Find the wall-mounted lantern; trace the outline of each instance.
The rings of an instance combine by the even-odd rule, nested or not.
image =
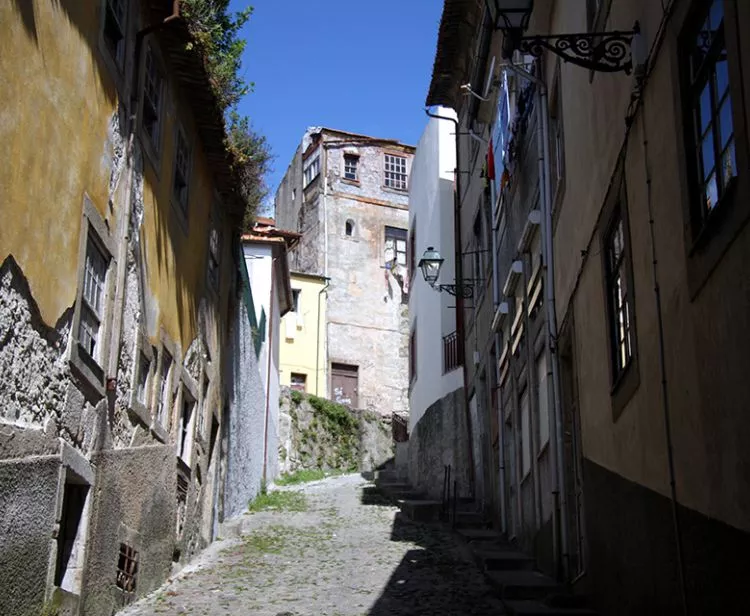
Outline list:
[[[623,71],[629,74],[633,66],[631,47],[633,38],[640,33],[639,23],[635,23],[633,29],[629,31],[522,36],[528,27],[533,7],[533,0],[486,0],[486,4],[495,28],[503,31],[504,36],[502,54],[504,58],[510,59],[516,49],[523,54],[540,57],[546,49],[566,60],[593,71],[614,72]]]
[[[470,285],[452,285],[436,284],[439,276],[440,270],[444,261],[439,252],[432,247],[428,247],[417,265],[421,269],[424,280],[434,289],[440,292],[445,291],[454,296],[460,296],[464,298],[471,298],[473,295],[473,287]]]

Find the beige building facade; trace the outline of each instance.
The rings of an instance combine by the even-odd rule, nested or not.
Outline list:
[[[744,599],[743,562],[750,544],[749,458],[745,444],[750,426],[745,410],[750,396],[745,349],[750,341],[750,291],[746,267],[750,253],[750,173],[747,84],[749,7],[742,1],[588,2],[561,0],[534,3],[527,35],[630,30],[638,20],[642,37],[633,46],[633,72],[597,72],[565,62],[549,51],[537,57],[514,54],[515,67],[502,67],[503,34],[488,24],[485,4],[447,0],[428,102],[456,108],[464,136],[460,150],[461,220],[471,223],[478,194],[488,192],[494,224],[494,265],[500,283],[489,335],[478,316],[476,337],[467,325],[466,354],[498,362],[497,378],[485,400],[488,416],[478,419],[478,449],[484,457],[478,477],[495,495],[484,499],[509,537],[537,556],[539,564],[591,595],[595,606],[606,614],[732,612]],[[486,189],[475,160],[486,160],[488,141],[505,163]],[[491,112],[459,86],[493,83]],[[505,122],[505,149],[498,152],[497,128]],[[469,365],[468,393],[482,381]],[[462,252],[470,252],[469,229],[462,235]],[[537,270],[543,291],[536,295]],[[506,95],[506,116],[498,103]],[[544,254],[547,236],[553,250]]]

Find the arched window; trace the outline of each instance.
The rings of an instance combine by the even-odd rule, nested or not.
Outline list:
[[[348,221],[347,219],[345,226],[345,230],[346,236],[351,236],[353,235],[354,227],[354,223],[350,218]]]

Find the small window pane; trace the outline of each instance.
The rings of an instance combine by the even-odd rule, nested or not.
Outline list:
[[[711,109],[712,111],[711,101],[710,84],[707,83],[702,91],[699,104],[700,114],[700,134],[703,134],[711,121]]]
[[[711,174],[705,186],[704,192],[705,204],[706,209],[709,210],[713,209],[717,203],[718,199],[718,191],[716,182],[716,178],[715,174]]]
[[[722,106],[720,112],[720,122],[721,144],[722,150],[732,137],[733,133],[732,107],[730,98],[727,97]]]
[[[731,178],[737,176],[737,168],[735,154],[735,145],[734,140],[732,140],[722,156],[722,172],[723,180],[725,187]]]
[[[714,166],[714,152],[713,131],[709,130],[703,140],[701,151],[701,160],[703,168],[703,172],[704,178],[713,172]]]
[[[728,65],[726,59],[724,59],[717,62],[716,67],[716,81],[718,98],[720,101],[728,90],[729,86]]]

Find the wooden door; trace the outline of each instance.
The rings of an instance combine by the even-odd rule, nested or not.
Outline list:
[[[358,408],[358,366],[343,364],[333,363],[331,368],[332,392],[332,399],[338,403],[347,405],[354,408]]]

